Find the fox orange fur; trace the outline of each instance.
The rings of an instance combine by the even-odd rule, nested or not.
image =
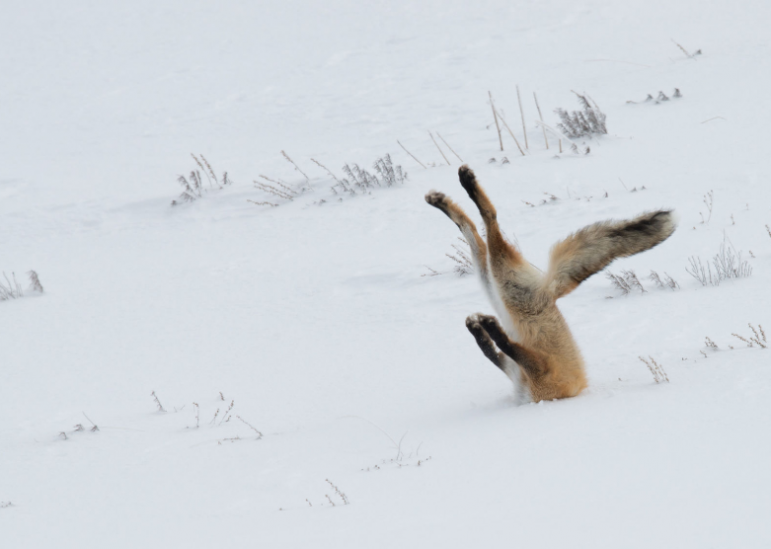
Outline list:
[[[498,225],[496,209],[480,185],[471,169],[464,164],[459,170],[460,183],[479,210],[486,228],[486,242],[479,234],[474,223],[460,207],[442,193],[432,192],[426,195],[426,201],[446,214],[460,229],[471,248],[473,261],[487,294],[508,330],[504,330],[496,317],[479,314],[468,316],[466,324],[484,355],[527,392],[533,401],[572,397],[578,395],[587,385],[584,362],[567,324],[556,305],[556,300],[574,290],[581,282],[610,264],[614,259],[633,255],[652,248],[671,236],[676,227],[672,212],[663,210],[643,214],[632,220],[599,222],[585,227],[552,247],[548,272],[543,274],[524,259],[520,252],[505,240]]]

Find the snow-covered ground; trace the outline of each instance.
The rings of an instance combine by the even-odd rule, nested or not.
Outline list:
[[[25,271],[35,269],[46,291],[0,302],[0,548],[188,546],[192,547],[770,547],[771,350],[739,341],[753,335],[747,323],[771,327],[771,163],[768,152],[771,3],[760,1],[587,0],[366,2],[146,0],[118,3],[38,1],[5,5],[0,29],[0,270],[26,283]],[[430,188],[445,192],[478,217],[457,181],[458,159],[442,144],[449,167],[427,132],[439,133],[475,171],[497,206],[502,226],[534,265],[545,267],[550,244],[588,223],[662,207],[677,209],[681,227],[664,245],[609,267],[635,271],[648,292],[623,295],[600,273],[559,303],[587,360],[590,387],[576,399],[517,406],[508,380],[484,358],[463,324],[468,313],[492,311],[474,277],[453,273],[457,228],[422,199]],[[552,135],[546,151],[532,94],[536,91],[546,124],[555,127],[555,108],[578,109],[573,90],[590,95],[607,115],[608,136],[576,141],[580,155]],[[346,162],[367,168],[387,153],[410,174],[404,184],[352,196],[331,191],[335,181],[311,157],[342,178]],[[724,242],[752,266],[751,276],[704,287],[684,271],[693,255],[709,261]],[[178,176],[198,168],[190,153],[201,154],[233,184],[178,207]],[[523,158],[505,129],[501,154],[487,91],[524,147],[516,85],[521,92],[530,150]],[[254,188],[264,174],[299,192],[291,202]],[[670,381],[657,384],[640,357],[661,363]],[[681,289],[656,288],[649,271],[672,275]],[[643,99],[677,89],[684,96],[656,104]],[[283,149],[309,177],[310,183],[280,154]],[[398,146],[397,139],[429,168],[423,169]]]

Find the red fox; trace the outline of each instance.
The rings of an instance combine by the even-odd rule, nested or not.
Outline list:
[[[656,246],[672,235],[676,228],[673,211],[662,210],[643,214],[631,220],[599,222],[585,227],[552,247],[548,271],[544,274],[527,262],[518,250],[504,239],[498,224],[496,210],[470,168],[464,164],[458,171],[461,185],[478,208],[486,228],[487,243],[478,233],[475,225],[460,207],[442,193],[433,191],[426,195],[426,201],[443,212],[458,226],[471,248],[474,265],[486,292],[507,330],[503,328],[496,317],[476,313],[467,318],[466,325],[485,356],[499,368],[535,402],[577,396],[587,385],[583,359],[566,322],[556,305],[556,300],[573,291],[581,282],[604,268],[616,258],[634,255]]]

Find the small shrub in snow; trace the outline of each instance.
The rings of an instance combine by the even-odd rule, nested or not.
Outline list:
[[[600,109],[596,103],[587,96],[574,92],[578,98],[582,110],[569,113],[563,109],[559,108],[555,111],[562,121],[556,125],[569,137],[572,138],[578,138],[595,134],[603,135],[608,133],[606,126],[606,116]]]
[[[710,349],[714,350],[718,350],[719,348],[715,342],[708,337],[705,337],[705,346]]]
[[[346,192],[352,195],[358,194],[357,192],[366,192],[372,189],[382,187],[391,187],[399,184],[403,184],[407,178],[407,174],[400,165],[394,166],[390,155],[388,153],[383,157],[378,159],[373,163],[374,175],[356,164],[349,165],[349,164],[344,165],[342,169],[347,176],[331,187],[334,193]]]
[[[647,366],[653,376],[656,383],[659,383],[663,381],[669,382],[668,376],[661,365],[659,364],[650,356],[646,359],[641,356],[637,357]]]
[[[456,263],[453,270],[458,276],[462,277],[473,272],[473,265],[470,256],[467,254],[471,253],[466,251],[455,244],[451,244],[452,247],[455,251],[454,255],[450,253],[444,254]],[[459,240],[468,247],[468,243],[460,237]]]
[[[764,349],[767,348],[767,342],[766,335],[761,325],[759,325],[757,330],[750,322],[748,325],[754,334],[748,339],[735,333],[730,334],[746,343],[748,347],[753,347],[756,345]]]
[[[17,281],[13,272],[10,280],[3,271],[3,277],[4,281],[0,279],[0,301],[20,298],[24,296],[24,292],[19,282]],[[36,272],[32,270],[27,273],[30,281],[29,291],[40,293],[43,293],[43,287]]]
[[[213,190],[219,190],[233,183],[228,177],[227,172],[224,172],[220,182],[207,159],[201,154],[199,159],[195,154],[190,154],[198,166],[199,170],[192,170],[187,178],[183,175],[178,176],[178,183],[183,187],[183,191],[177,200],[172,200],[171,205],[175,206],[185,202],[191,202],[203,197],[203,193]],[[208,182],[208,188],[204,182],[204,176]]]
[[[0,301],[21,298],[23,294],[22,288],[15,278],[15,273],[13,273],[10,280],[3,271],[3,277],[6,282],[0,281]]]
[[[665,277],[663,281],[662,280],[657,272],[652,269],[648,278],[654,282],[657,287],[664,288],[670,288],[671,290],[675,290],[680,288],[678,283],[669,275],[665,271],[664,273]]]
[[[686,271],[704,286],[718,286],[722,280],[749,277],[752,272],[752,268],[746,260],[742,260],[741,256],[741,252],[736,253],[731,247],[726,246],[725,240],[721,245],[718,253],[713,257],[711,266],[709,262],[703,264],[701,258],[695,256],[689,257],[689,267],[686,267]],[[713,274],[712,266],[714,266],[714,272]]]
[[[614,287],[620,291],[624,295],[628,295],[632,290],[637,290],[641,293],[647,293],[633,270],[622,270],[620,275],[616,275],[609,271],[607,272],[606,277],[610,280]]]

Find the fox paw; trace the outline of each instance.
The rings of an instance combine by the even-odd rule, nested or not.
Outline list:
[[[458,171],[459,179],[462,186],[467,192],[472,199],[473,199],[476,194],[478,184],[474,173],[472,169],[467,166],[469,165],[463,164]]]
[[[425,199],[427,203],[442,210],[446,210],[447,204],[447,198],[445,194],[437,191],[432,191],[425,195]]]

